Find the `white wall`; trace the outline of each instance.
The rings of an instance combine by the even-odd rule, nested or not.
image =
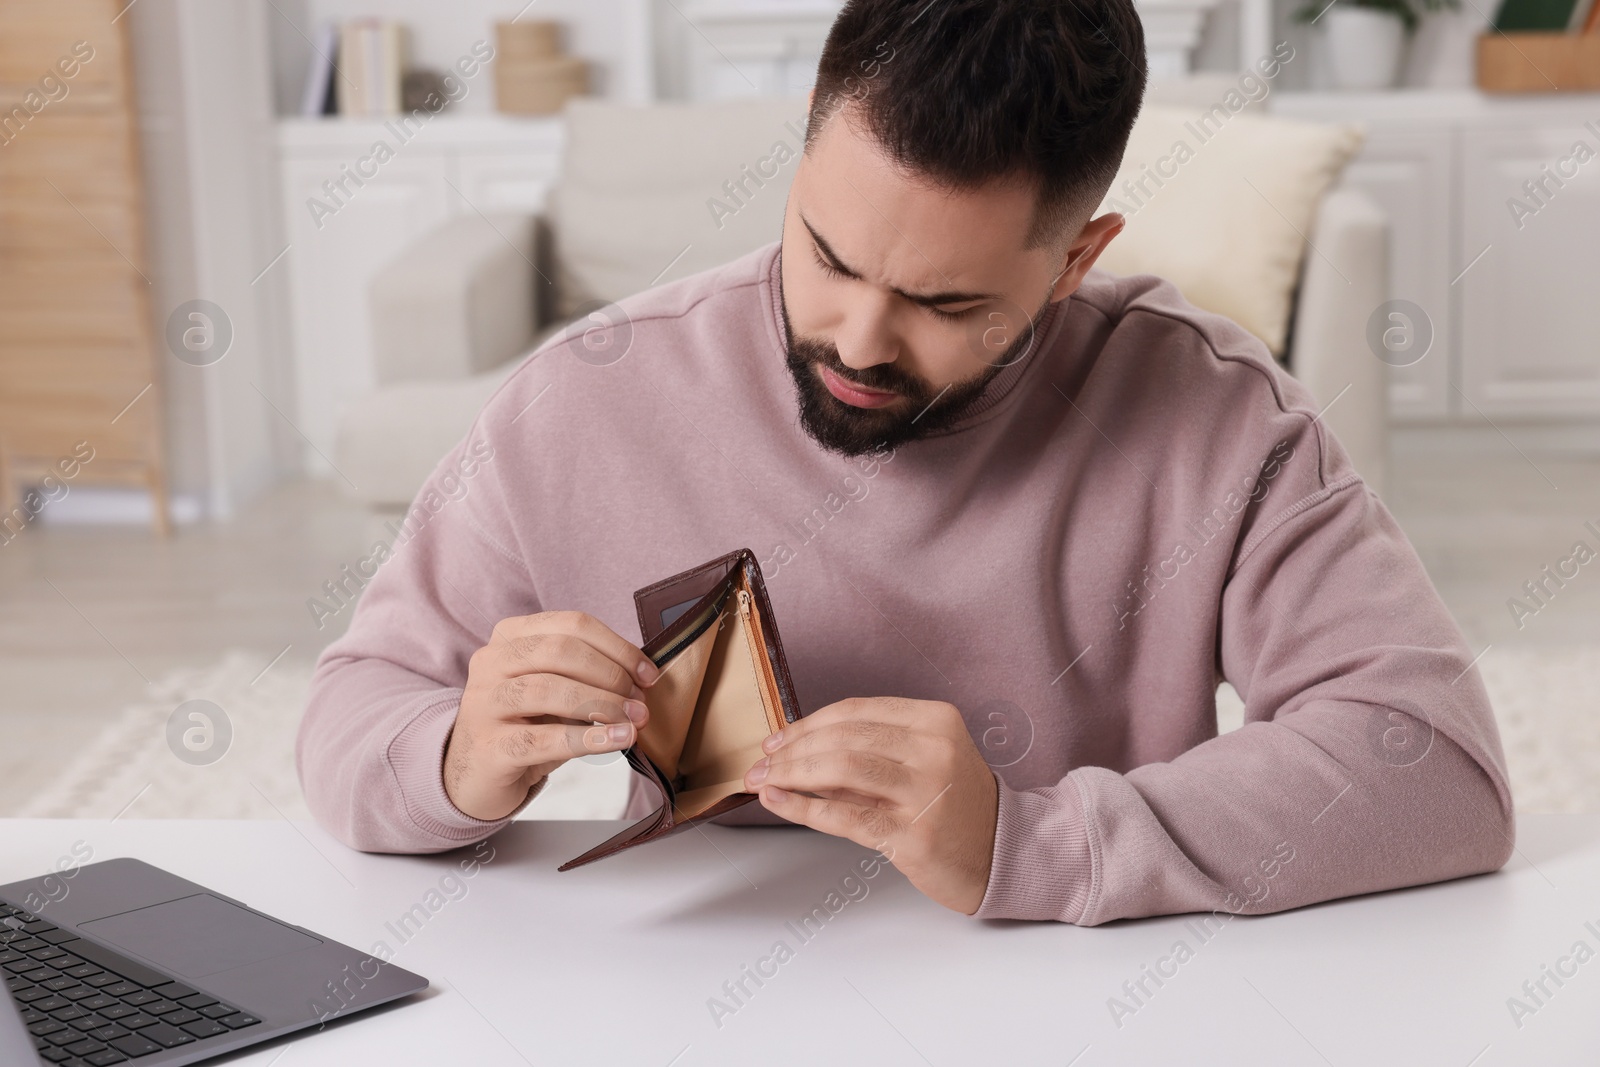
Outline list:
[[[272,59],[275,111],[277,115],[298,114],[304,81],[313,52],[311,43],[313,22],[308,12],[308,0],[274,0],[267,12],[268,44]]]
[[[282,11],[301,33],[315,41],[317,28],[328,22],[363,17],[380,17],[399,20],[409,25],[414,66],[446,70],[478,40],[494,41],[494,22],[513,19],[526,8],[521,20],[553,20],[566,24],[566,51],[592,61],[592,90],[599,96],[642,103],[652,98],[654,82],[648,0],[539,0],[531,6],[524,0],[295,0],[290,3],[279,2]],[[278,42],[277,96],[281,111],[286,100],[297,108],[310,51],[298,32],[286,37],[274,29]],[[453,106],[463,113],[490,113],[494,106],[492,85],[486,84]],[[274,11],[271,18],[281,25],[286,20]]]
[[[203,497],[209,484],[202,381],[199,376],[175,373],[183,368],[162,348],[164,325],[169,309],[196,291],[193,227],[188,208],[192,198],[189,169],[183,163],[187,155],[184,88],[181,65],[173,60],[179,32],[176,5],[169,0],[150,0],[129,16],[135,73],[146,203],[146,227],[153,287],[151,303],[166,411],[168,482],[172,495]]]
[[[285,273],[281,264],[262,274],[283,246],[278,201],[271,74],[264,0],[219,4],[206,0],[144,0],[130,9],[154,282],[153,305],[168,411],[170,472],[174,493],[198,498],[207,514],[224,519],[294,462],[289,428],[263,397],[269,397],[293,419],[291,368],[285,343]],[[174,308],[191,299],[206,299],[225,309],[235,336],[227,354],[211,366],[191,367],[165,350],[165,322]]]

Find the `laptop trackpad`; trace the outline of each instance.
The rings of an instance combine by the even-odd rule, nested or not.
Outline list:
[[[112,945],[131,952],[180,977],[196,979],[321,944],[320,940],[211,895],[200,894],[79,924],[80,930]]]

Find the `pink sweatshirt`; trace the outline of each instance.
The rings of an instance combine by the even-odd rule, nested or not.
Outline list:
[[[951,432],[855,461],[821,450],[799,427],[779,315],[779,247],[775,244],[723,267],[623,301],[633,323],[625,356],[581,359],[555,341],[535,352],[489,401],[466,439],[436,470],[362,596],[348,632],[323,654],[298,742],[299,773],[312,811],[340,839],[363,851],[432,852],[475,843],[506,825],[464,816],[447,799],[440,768],[470,659],[502,617],[580,608],[638,642],[633,590],[743,545],[760,557],[800,702],[809,711],[846,697],[892,695],[947,701],[959,708],[1000,786],[992,875],[978,915],[1098,924],[1115,918],[1195,911],[1261,912],[1498,869],[1513,848],[1512,802],[1496,727],[1470,652],[1392,516],[1359,478],[1307,394],[1241,326],[1193,307],[1162,279],[1092,272],[1076,294],[1049,312],[1035,352],[1002,372]],[[1218,737],[1213,692],[1225,677],[1246,701],[1246,725]],[[627,815],[641,817],[657,802],[636,775]],[[745,805],[724,823],[778,821],[758,805]]]

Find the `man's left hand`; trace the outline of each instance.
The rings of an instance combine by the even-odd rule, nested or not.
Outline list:
[[[759,794],[762,805],[783,818],[881,851],[926,897],[969,916],[976,912],[986,892],[996,830],[998,791],[995,777],[974,744],[958,709],[948,703],[886,697],[847,699],[822,708],[768,737],[762,747],[767,754],[745,776],[746,789]]]

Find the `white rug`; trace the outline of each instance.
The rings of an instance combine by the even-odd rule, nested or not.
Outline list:
[[[1523,649],[1493,647],[1478,663],[1499,721],[1516,803],[1521,812],[1579,813],[1600,811],[1600,647],[1586,645],[1555,648]]]
[[[294,741],[312,674],[310,664],[278,663],[252,684],[266,658],[236,650],[211,667],[175,671],[155,683],[151,698],[125,708],[112,724],[92,739],[70,738],[79,753],[52,785],[15,813],[20,817],[151,818],[309,818],[294,764]],[[525,817],[547,819],[606,819],[619,817],[625,804],[629,769],[621,756],[577,760],[560,769]],[[178,759],[168,742],[168,721],[177,707],[191,700],[209,700],[225,713],[234,734],[224,756],[209,765],[195,766]]]
[[[264,658],[258,653],[233,652],[212,667],[177,671],[158,681],[150,699],[125,708],[114,724],[86,743],[74,738],[79,755],[66,766],[52,788],[34,797],[18,815],[26,817],[147,818],[308,818],[293,762],[294,739],[310,678],[310,665],[279,663],[252,684]],[[1519,810],[1530,812],[1600,812],[1600,647],[1581,646],[1566,648],[1495,648],[1478,664],[1497,710]],[[629,770],[620,756],[571,762],[554,775],[548,788],[523,817],[549,819],[617,818],[625,802]],[[205,699],[224,709],[234,733],[223,758],[208,766],[193,766],[178,759],[168,744],[167,722],[180,703]],[[1230,689],[1225,686],[1218,703],[1223,730],[1238,724],[1242,713]]]
[[[1494,647],[1477,663],[1498,720],[1517,810],[1530,813],[1579,813],[1600,811],[1600,647],[1581,645],[1530,648]],[[1224,685],[1219,693],[1219,725],[1225,731],[1242,723],[1243,707],[1230,686]]]

